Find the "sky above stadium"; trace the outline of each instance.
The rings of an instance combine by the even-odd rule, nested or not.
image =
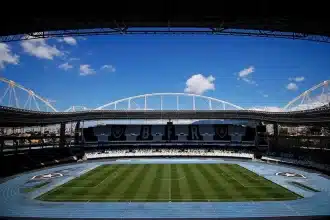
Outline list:
[[[8,43],[0,43],[0,76],[14,81],[42,96],[53,101],[58,110],[64,110],[73,105],[84,106],[92,108],[123,98],[147,93],[168,92],[185,92],[205,95],[221,99],[246,108],[260,106],[282,107],[302,92],[321,82],[330,78],[330,44],[293,40],[245,37],[220,36],[136,36],[101,36],[31,40],[27,41]]]

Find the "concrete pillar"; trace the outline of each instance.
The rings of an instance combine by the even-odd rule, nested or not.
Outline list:
[[[273,141],[272,147],[277,147],[278,145],[278,139],[279,131],[279,127],[278,123],[273,123],[274,140]]]
[[[273,127],[274,135],[275,138],[278,138],[279,130],[279,125],[277,123],[273,123]]]
[[[4,147],[4,138],[1,134],[0,139],[0,159],[1,157],[0,161],[2,159]]]
[[[81,130],[80,125],[80,121],[77,121],[75,128],[75,133],[74,131],[75,137],[75,144],[77,145],[81,142],[80,138],[82,134],[80,134]]]
[[[60,149],[61,147],[65,147],[66,137],[65,138],[65,133],[66,123],[61,123],[60,126],[60,141],[59,145]]]

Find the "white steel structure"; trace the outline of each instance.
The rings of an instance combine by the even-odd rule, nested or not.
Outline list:
[[[286,111],[305,110],[311,109],[319,107],[326,105],[330,103],[330,87],[329,89],[330,80],[326,80],[321,83],[312,87],[301,94],[288,103],[283,109]]]
[[[237,110],[243,110],[243,108],[239,106],[233,104],[222,100],[210,97],[200,95],[185,93],[153,93],[149,94],[145,94],[126,98],[111,102],[95,109],[96,110],[112,109],[113,110],[192,110],[228,110],[232,109]]]
[[[244,108],[226,101],[206,96],[186,93],[150,93],[121,99],[106,104],[96,108],[95,110],[123,110],[127,111],[132,110],[243,110]],[[40,96],[33,91],[11,80],[1,77],[0,78],[0,105],[5,106],[19,108],[28,110],[45,111],[57,112],[57,109],[50,103],[53,102]],[[258,110],[278,112],[286,111],[305,110],[316,108],[330,103],[330,87],[329,89],[330,80],[326,80],[321,83],[312,87],[291,101],[284,108],[272,107],[255,108],[251,110]],[[92,110],[84,106],[72,106],[64,111],[65,112],[87,111]]]
[[[0,92],[2,89],[2,94],[0,98],[0,105],[11,107],[26,109],[28,110],[47,111],[57,112],[56,108],[51,104],[51,101],[44,98],[35,93],[30,89],[28,89],[21,85],[11,80],[5,79],[7,78],[0,77]]]
[[[74,112],[81,111],[85,111],[89,110],[87,107],[83,106],[71,106],[71,107],[65,110],[64,112]]]

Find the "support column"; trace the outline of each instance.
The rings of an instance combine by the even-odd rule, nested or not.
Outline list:
[[[75,145],[76,145],[80,144],[81,140],[80,137],[82,137],[80,133],[81,129],[80,131],[80,121],[77,121],[76,124],[74,133]]]
[[[278,123],[273,123],[274,140],[274,142],[271,147],[275,146],[274,147],[276,148],[278,145],[278,139],[279,131],[279,127]],[[269,150],[271,150],[270,148]]]
[[[274,137],[277,142],[278,139],[279,131],[279,127],[278,123],[273,123],[273,125]]]
[[[65,137],[66,139],[65,135],[65,131],[66,123],[61,123],[60,126],[60,141],[59,146],[60,148],[65,147],[66,140]]]
[[[1,134],[0,137],[0,160],[2,161],[3,152],[4,148],[4,138]]]

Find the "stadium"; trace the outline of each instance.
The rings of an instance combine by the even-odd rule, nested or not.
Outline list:
[[[169,218],[265,219],[327,219],[330,215],[330,80],[324,79],[276,110],[265,107],[244,107],[226,100],[199,94],[172,92],[138,94],[112,101],[95,107],[73,106],[59,111],[50,100],[18,81],[0,77],[0,83],[3,88],[0,101],[0,166],[0,218],[50,219]],[[149,34],[164,33],[158,27],[166,27],[169,22],[160,17],[146,17],[145,22],[132,22],[136,18],[133,13],[125,18],[127,27],[119,27],[117,22],[111,23],[106,18],[92,20],[83,24],[75,19],[66,21],[50,19],[46,22],[39,23],[37,19],[28,19],[29,27],[18,25],[0,30],[1,42],[21,41],[62,36],[80,36],[104,34]],[[288,18],[281,26],[276,22],[265,25],[246,18],[246,23],[234,22],[224,16],[224,31],[215,32],[212,21],[206,19],[203,23],[193,19],[186,14],[181,17],[173,17],[173,28],[184,26],[204,28],[213,27],[209,30],[201,30],[204,34],[241,35],[296,39],[327,43],[330,35],[326,28],[322,29],[322,22],[318,23],[321,31],[314,30],[314,25],[300,26]],[[167,34],[201,34],[196,30],[168,30]],[[155,30],[143,30],[133,28],[146,26]],[[106,25],[111,29],[90,29]],[[123,13],[119,18],[125,20]],[[305,33],[300,35],[291,32]],[[259,28],[264,32],[257,32]]]

